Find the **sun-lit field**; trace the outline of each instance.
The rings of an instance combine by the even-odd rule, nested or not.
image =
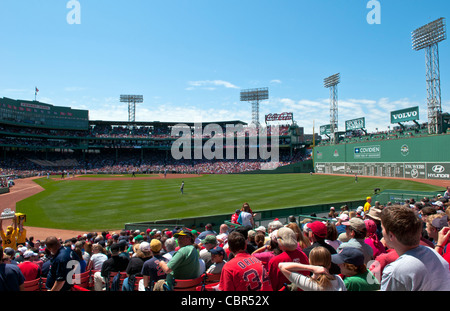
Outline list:
[[[254,211],[353,200],[360,200],[373,193],[373,188],[424,191],[438,191],[443,189],[435,186],[404,180],[369,178],[359,178],[356,184],[353,177],[300,174],[251,175],[205,175],[194,178],[154,179],[139,179],[127,180],[119,178],[111,180],[97,180],[96,176],[86,177],[82,179],[37,179],[36,183],[44,187],[44,191],[17,203],[17,210],[27,214],[27,224],[30,226],[78,230],[82,230],[122,228],[127,223],[212,215],[232,213],[245,202],[249,203]],[[182,179],[185,183],[184,194],[179,191]]]

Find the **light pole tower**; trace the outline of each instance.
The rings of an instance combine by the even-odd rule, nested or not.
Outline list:
[[[444,18],[440,18],[417,29],[412,32],[412,48],[417,51],[425,48],[426,64],[427,98],[428,124],[428,130],[429,134],[437,134],[442,132],[442,123],[441,116],[442,112],[441,103],[441,92],[440,79],[439,58],[438,43],[446,39],[446,26]]]
[[[143,101],[143,95],[120,95],[120,102],[123,102],[128,103],[128,119],[129,125],[131,128],[131,124],[135,122],[135,115],[136,103],[142,103]]]
[[[324,87],[330,89],[330,127],[331,125],[330,131],[330,135],[331,143],[336,143],[336,138],[338,127],[338,105],[337,86],[340,82],[340,72],[324,79]]]
[[[268,88],[259,88],[255,89],[251,89],[243,90],[240,93],[240,101],[247,101],[252,103],[252,124],[256,126],[258,128],[260,127],[259,116],[259,102],[263,100],[265,100],[269,98],[269,93]]]

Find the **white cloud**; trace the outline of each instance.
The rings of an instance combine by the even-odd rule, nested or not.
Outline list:
[[[215,86],[229,88],[238,89],[239,87],[235,85],[230,82],[221,80],[202,80],[200,81],[189,81],[188,84],[191,85],[185,89],[188,90],[192,90],[196,88],[194,87],[199,87],[203,89],[211,90],[215,90]]]
[[[269,82],[272,84],[281,84],[282,82],[282,81],[278,79],[274,79]]]

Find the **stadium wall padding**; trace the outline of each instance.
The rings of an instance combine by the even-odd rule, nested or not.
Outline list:
[[[316,173],[339,174],[355,174],[369,176],[375,176],[409,178],[438,179],[450,179],[450,135],[444,134],[440,135],[376,141],[367,141],[356,143],[338,144],[334,145],[318,146],[314,147],[314,168]]]

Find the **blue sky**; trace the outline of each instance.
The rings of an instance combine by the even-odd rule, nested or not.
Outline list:
[[[329,90],[323,87],[323,79],[338,72],[342,75],[338,88],[339,129],[344,130],[346,120],[365,116],[368,130],[387,130],[390,111],[416,106],[420,106],[420,122],[427,122],[425,67],[425,51],[413,51],[411,45],[411,31],[440,17],[450,18],[450,0],[381,0],[381,24],[369,24],[366,18],[372,9],[366,7],[368,0],[245,0],[241,1],[193,0],[156,1],[152,0],[107,1],[103,0],[79,0],[81,24],[67,24],[67,16],[71,9],[65,6],[70,0],[0,0],[0,97],[34,100],[34,86],[39,87],[38,100],[50,104],[90,110],[90,119],[126,121],[128,117],[127,105],[119,101],[120,94],[138,94],[144,96],[144,102],[136,107],[136,121],[211,121],[242,120],[251,123],[251,104],[239,101],[239,91],[249,88],[269,87],[269,100],[262,102],[260,108],[260,123],[267,113],[293,112],[295,121],[311,134],[314,120],[316,133],[321,125],[329,123]],[[450,112],[450,44],[447,40],[439,44],[443,111]]]

